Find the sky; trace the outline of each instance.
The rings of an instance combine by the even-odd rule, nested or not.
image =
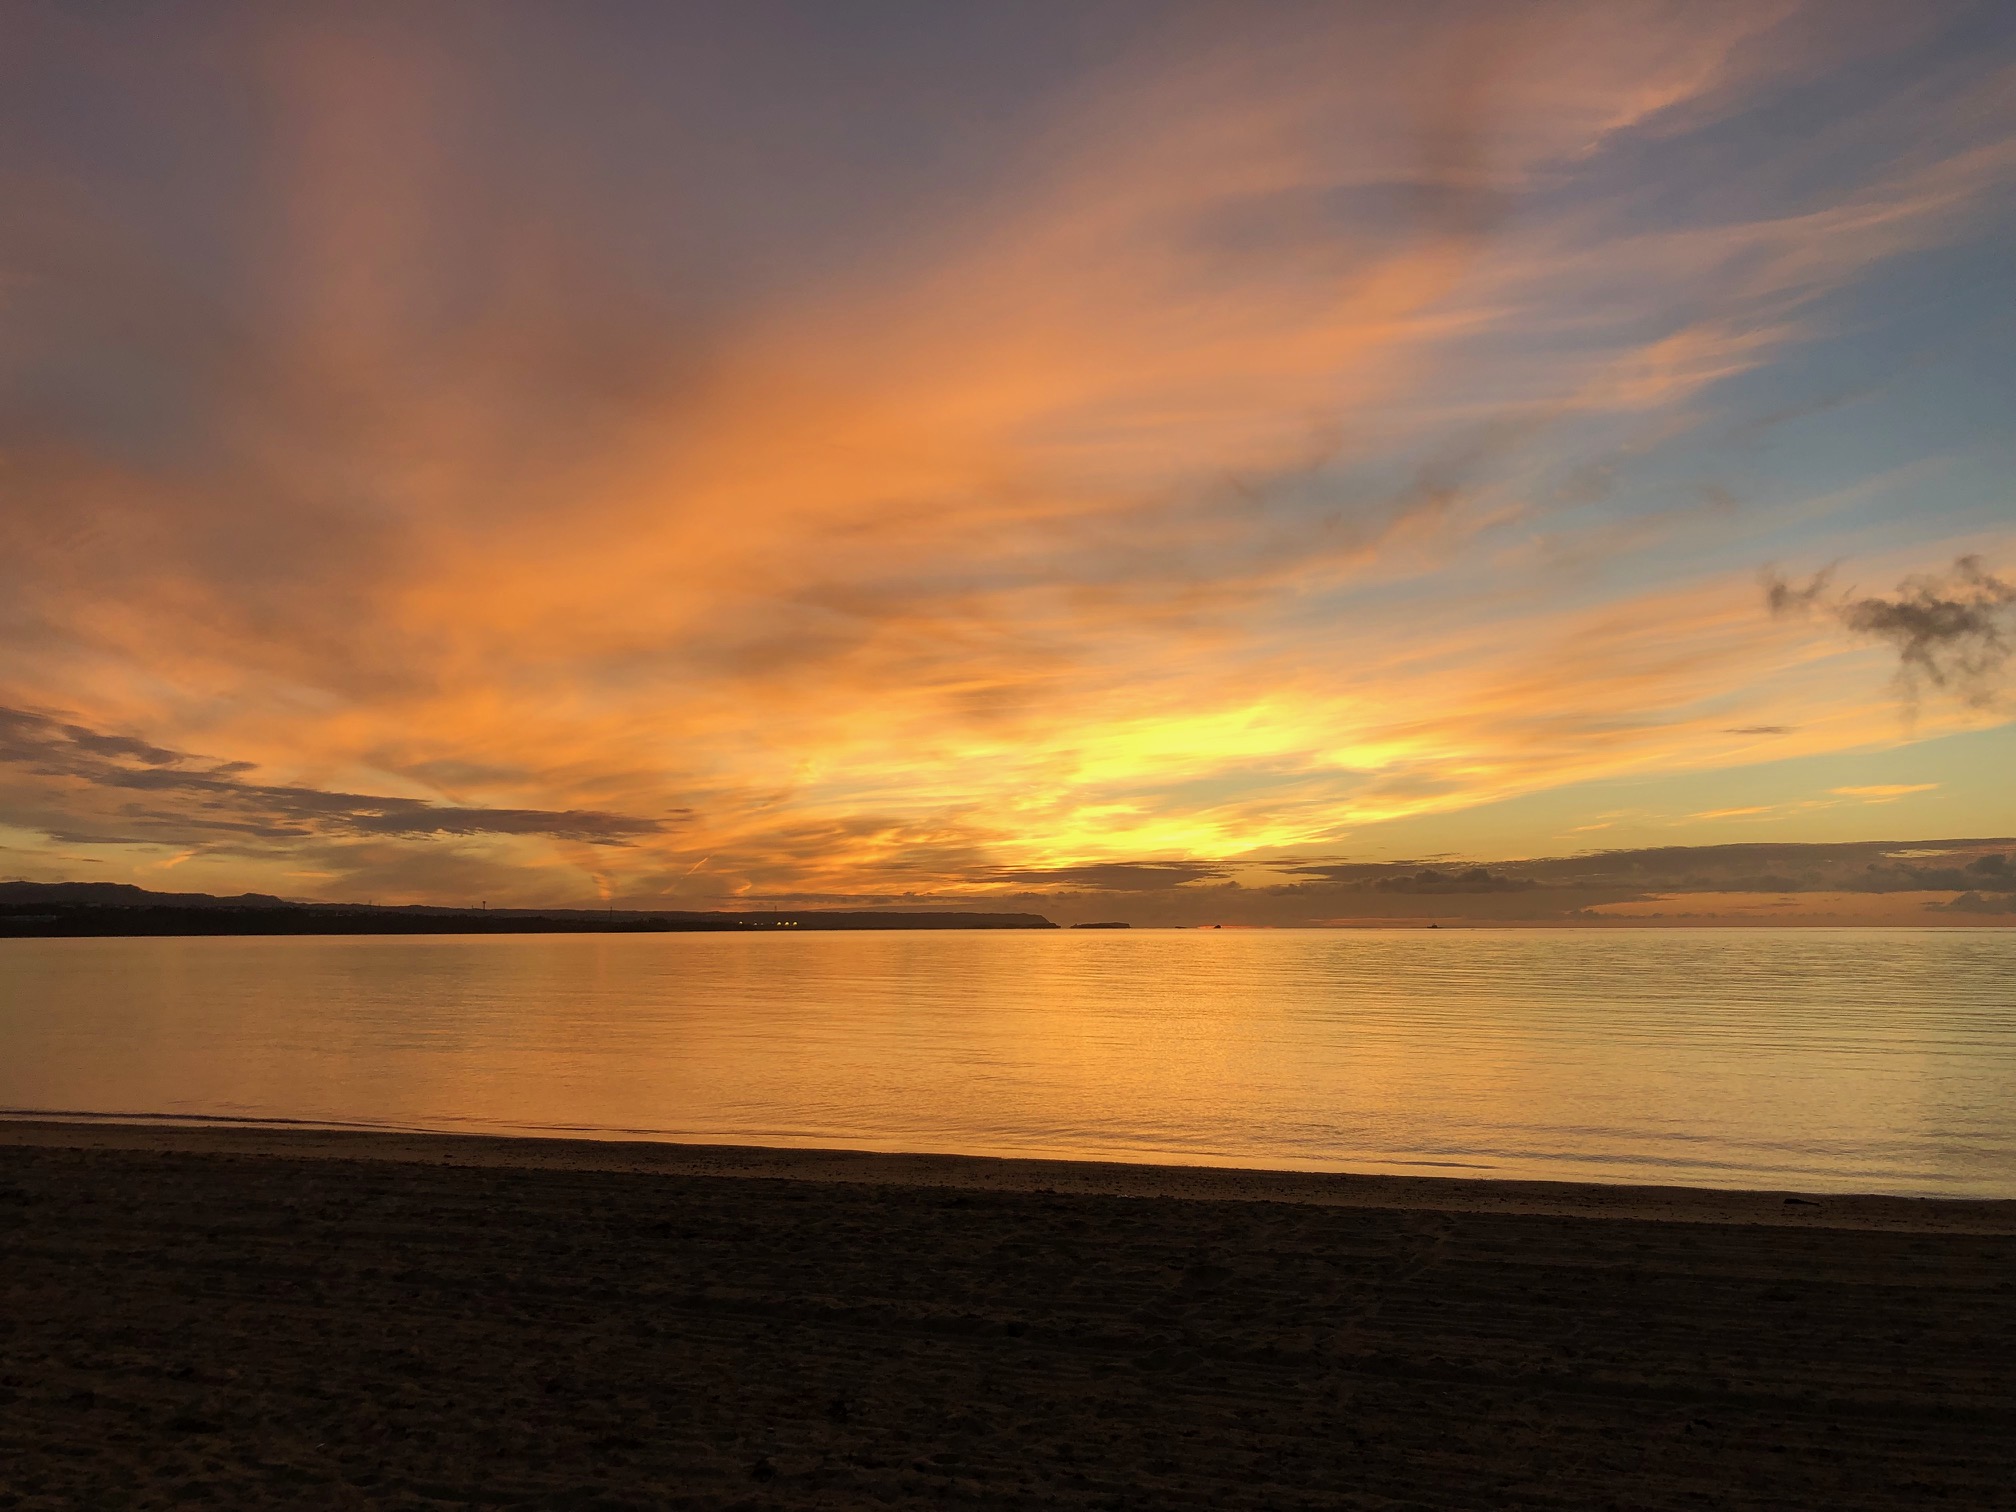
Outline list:
[[[1496,863],[1640,848],[2016,836],[2016,426],[2016,8],[1952,3],[1116,4],[23,4],[0,15],[0,876],[353,901],[665,907],[1152,895],[1242,888],[1249,922],[1289,917],[1267,901],[1359,863]]]

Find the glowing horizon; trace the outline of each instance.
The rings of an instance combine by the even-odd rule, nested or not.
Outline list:
[[[1754,5],[1326,8],[746,7],[664,12],[206,5],[84,19],[49,10],[15,16],[0,167],[0,875],[338,899],[716,906],[735,899],[1019,895],[1094,865],[1557,855],[1611,846],[2016,833],[2016,731],[2004,676],[2016,539],[2009,470],[2016,23],[1995,7]]]

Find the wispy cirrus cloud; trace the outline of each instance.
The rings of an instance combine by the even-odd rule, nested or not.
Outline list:
[[[147,196],[100,162],[57,100],[36,127],[62,150],[1,157],[0,278],[35,295],[0,305],[0,619],[14,704],[77,711],[34,737],[97,772],[16,764],[5,817],[46,833],[233,837],[235,865],[311,864],[333,890],[451,887],[456,866],[519,870],[521,897],[629,889],[681,897],[1064,884],[1332,843],[1366,826],[1587,781],[1753,760],[1757,735],[1794,757],[1879,739],[1888,711],[1834,686],[1792,625],[1758,627],[1740,538],[1792,517],[1738,505],[1688,446],[1728,395],[1844,322],[1828,305],[1892,264],[1968,236],[2010,182],[2012,122],[1993,67],[1942,56],[1943,93],[1906,79],[1830,107],[1865,148],[1849,165],[1759,132],[1753,113],[1804,107],[1833,68],[1934,37],[1940,17],[1873,18],[1855,38],[1795,4],[1285,13],[1235,26],[1205,10],[1123,25],[1096,48],[1062,32],[967,79],[997,110],[947,114],[916,82],[967,55],[956,18],[870,86],[730,18],[622,22],[501,9],[482,48],[443,16],[220,9],[198,52],[261,111],[259,130],[234,137],[186,81],[192,41],[167,20],[36,23],[54,78],[123,78],[102,129],[164,156]],[[628,75],[632,53],[677,73],[691,43],[791,82],[755,107],[713,79]],[[938,164],[892,143],[935,140]]]

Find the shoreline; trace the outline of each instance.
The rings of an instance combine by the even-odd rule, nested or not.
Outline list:
[[[1441,1176],[1317,1172],[1226,1167],[656,1141],[239,1124],[126,1114],[92,1117],[0,1114],[0,1147],[190,1156],[341,1161],[531,1171],[729,1178],[996,1193],[1263,1203],[1417,1213],[1522,1215],[1587,1219],[1929,1234],[2016,1235],[2016,1199],[1931,1197]]]

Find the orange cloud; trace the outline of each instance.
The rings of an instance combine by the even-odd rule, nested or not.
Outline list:
[[[1620,140],[1731,111],[1789,6],[1663,11],[1599,5],[1443,32],[1389,17],[1277,20],[1242,37],[1173,32],[1057,95],[969,203],[912,208],[899,232],[845,220],[815,278],[751,282],[701,309],[614,248],[622,209],[487,127],[490,83],[435,34],[362,22],[264,23],[252,53],[279,123],[257,167],[261,284],[241,311],[173,287],[165,261],[136,298],[148,316],[121,361],[174,376],[185,422],[166,451],[41,431],[6,454],[19,506],[6,515],[10,708],[178,753],[143,792],[127,778],[9,771],[0,809],[25,835],[81,834],[254,875],[263,866],[387,899],[479,884],[492,899],[982,886],[1003,868],[1066,867],[1139,857],[1261,855],[1334,842],[1360,827],[1603,777],[1734,765],[1749,748],[1729,727],[1767,709],[1788,756],[1882,742],[1894,724],[1877,677],[1844,694],[1840,668],[1875,664],[1759,616],[1750,572],[1719,565],[1552,602],[1476,586],[1479,560],[1545,557],[1522,533],[1560,508],[1540,479],[1562,450],[1626,448],[1686,426],[1700,397],[1803,339],[1815,300],[1885,259],[1937,242],[2016,161],[2000,140],[1910,160],[1785,212],[1654,231],[1542,193]],[[60,215],[37,267],[84,308],[146,257],[111,219]],[[1713,528],[1685,508],[1573,533],[1605,558]],[[1981,713],[1927,711],[1924,731],[1978,727]],[[247,764],[200,786],[198,761]]]

